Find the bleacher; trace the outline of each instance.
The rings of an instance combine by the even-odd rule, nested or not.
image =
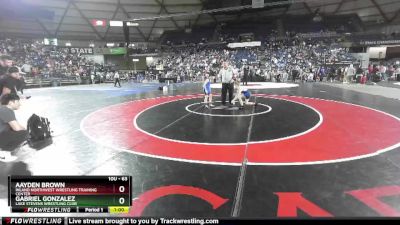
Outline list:
[[[32,88],[49,87],[64,86],[81,84],[83,83],[74,78],[63,77],[63,78],[25,78],[26,88]]]

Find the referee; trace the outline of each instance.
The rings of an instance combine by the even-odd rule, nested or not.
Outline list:
[[[233,68],[229,66],[228,62],[224,62],[223,67],[219,72],[218,76],[221,78],[222,84],[222,97],[221,95],[222,101],[222,105],[225,105],[226,103],[226,96],[228,90],[229,96],[229,104],[233,104],[231,102],[233,98],[234,85],[233,82],[234,72]]]
[[[115,79],[114,84],[114,86],[115,88],[118,82],[119,87],[121,87],[120,80],[120,76],[117,70],[114,75],[114,81]]]

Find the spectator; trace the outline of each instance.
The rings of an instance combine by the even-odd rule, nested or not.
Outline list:
[[[344,83],[348,83],[352,82],[353,79],[356,73],[356,71],[352,63],[351,65],[350,63],[349,67],[346,68],[345,72],[345,76]]]
[[[8,68],[12,66],[12,58],[10,56],[6,55],[1,55],[0,58],[0,79],[4,78],[4,77],[6,74],[8,70]]]
[[[0,97],[6,94],[10,94],[11,93],[17,95],[17,88],[20,84],[21,80],[20,81],[21,77],[20,73],[22,73],[18,67],[10,67],[8,71],[8,75],[1,81],[0,86],[2,91]]]

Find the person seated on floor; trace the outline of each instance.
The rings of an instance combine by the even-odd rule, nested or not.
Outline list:
[[[22,144],[26,141],[28,137],[28,133],[25,127],[22,126],[16,119],[14,111],[20,109],[20,99],[18,95],[13,93],[9,93],[2,96],[0,100],[1,101],[0,110],[0,161],[8,162],[13,161],[17,158],[10,153],[15,150]]]
[[[24,95],[24,90],[26,86],[26,84],[24,76],[20,76],[20,78],[16,86],[17,90],[18,91],[22,94],[20,95]],[[27,95],[26,98],[30,98],[30,96],[28,97]]]
[[[237,78],[234,83],[235,89],[236,91],[234,99],[232,100],[232,104],[235,105],[236,100],[238,100],[240,104],[239,110],[244,108],[244,104],[247,105],[257,105],[257,103],[251,102],[249,101],[251,96],[251,92],[246,88],[245,88],[240,85],[240,79]],[[243,101],[244,98],[244,103]]]

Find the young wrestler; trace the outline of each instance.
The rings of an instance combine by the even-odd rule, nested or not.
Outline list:
[[[210,74],[206,73],[205,78],[205,80],[203,84],[203,91],[205,95],[204,96],[204,102],[206,105],[206,107],[213,106],[212,101],[211,85],[211,81],[210,80],[209,75]]]
[[[235,85],[236,93],[234,99],[232,100],[232,104],[235,104],[235,101],[238,100],[240,104],[239,110],[244,108],[243,105],[257,105],[257,103],[251,102],[249,101],[251,96],[251,92],[247,89],[243,88],[240,84],[240,80],[238,79],[236,79],[234,83]],[[243,99],[245,100],[243,104]]]

